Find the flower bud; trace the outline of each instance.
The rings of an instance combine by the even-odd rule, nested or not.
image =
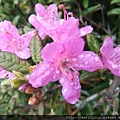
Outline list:
[[[26,88],[25,93],[28,94],[32,94],[36,92],[36,88],[34,88],[31,86],[30,86]]]
[[[39,98],[35,96],[32,97],[31,96],[28,102],[29,105],[38,105],[40,101],[40,98]]]

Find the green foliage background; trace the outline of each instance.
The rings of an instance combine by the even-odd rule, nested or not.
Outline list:
[[[100,98],[104,96],[107,90],[110,86],[113,79],[113,75],[109,72],[105,72],[97,71],[90,73],[85,71],[81,71],[80,76],[82,88],[81,96],[79,101],[76,105],[71,105],[65,102],[61,94],[61,87],[58,82],[54,83],[50,83],[49,85],[44,87],[45,92],[43,97],[41,99],[41,103],[37,106],[29,106],[28,101],[31,96],[24,93],[21,93],[16,89],[11,88],[11,86],[0,86],[0,115],[14,115],[12,114],[19,115],[49,115],[47,114],[56,115],[106,115],[104,114],[111,115],[115,115],[120,113],[120,109],[119,102],[120,104],[119,95],[119,86],[118,86],[114,95],[115,96],[112,103],[112,106],[106,102],[99,107],[93,107],[99,100]],[[92,35],[85,37],[86,43],[85,49],[94,51],[94,52],[98,53],[101,46],[106,35],[110,35],[113,39],[116,45],[120,44],[120,0],[0,0],[0,21],[7,20],[11,21],[19,30],[20,33],[25,33],[32,27],[28,21],[28,17],[33,13],[35,13],[34,7],[37,2],[41,3],[46,6],[53,3],[57,4],[61,17],[63,17],[62,10],[60,7],[60,4],[64,3],[65,7],[66,7],[67,11],[72,11],[75,17],[80,20],[80,27],[87,25],[91,25],[94,29]],[[91,37],[88,39],[86,38]]]

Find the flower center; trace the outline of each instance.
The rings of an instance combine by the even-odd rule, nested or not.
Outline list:
[[[67,59],[61,60],[60,67],[60,69],[65,76],[72,81],[74,81],[74,78],[72,73],[75,72],[77,74],[79,73],[75,70],[73,70],[75,69],[71,67],[69,62],[69,58],[65,58]]]

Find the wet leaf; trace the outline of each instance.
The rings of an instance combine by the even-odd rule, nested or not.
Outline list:
[[[43,45],[42,46],[42,42],[39,36],[37,35],[33,37],[30,44],[30,48],[32,59],[35,63],[39,63],[41,60],[40,53],[42,49]]]
[[[101,5],[99,3],[98,5],[90,7],[86,10],[85,10],[81,13],[84,15],[86,15],[93,12],[98,9]]]
[[[88,34],[87,37],[87,43],[91,51],[96,52],[94,53],[99,53],[100,47],[100,45],[98,41],[94,35],[90,34]]]
[[[120,3],[120,0],[113,0],[109,3],[111,4]]]
[[[22,63],[21,60],[14,54],[7,52],[1,51],[0,54],[0,66],[6,70],[12,72],[13,70],[18,71],[22,73],[29,73],[29,67],[27,66],[25,66],[25,62],[23,65],[23,61]]]
[[[111,10],[106,14],[111,15],[120,15],[120,8],[115,8]]]
[[[84,8],[88,8],[89,4],[89,0],[83,0],[83,4]]]

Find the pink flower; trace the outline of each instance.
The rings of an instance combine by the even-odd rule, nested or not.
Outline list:
[[[0,68],[0,79],[3,78],[8,79],[12,79],[14,76],[14,74],[8,71],[7,71],[1,67]]]
[[[30,57],[30,51],[28,47],[29,47],[30,40],[33,36],[35,32],[35,30],[33,31],[31,31],[27,33],[20,36],[18,32],[17,28],[14,27],[11,23],[11,22],[4,20],[6,21],[0,22],[0,47],[0,48],[3,52],[4,51],[10,52],[15,54],[19,57],[23,59],[26,59]]]
[[[89,51],[84,51],[83,53],[84,44],[84,40],[81,38],[75,38],[77,39],[72,39],[68,41],[64,41],[64,43],[60,42],[54,42],[46,45],[43,49],[41,53],[43,61],[40,63],[30,75],[29,78],[29,82],[33,87],[38,88],[36,87],[41,87],[46,85],[50,82],[54,82],[58,80],[63,87],[62,88],[62,92],[64,99],[68,102],[72,104],[74,104],[79,100],[81,88],[80,83],[78,70],[86,70],[91,72],[100,68],[102,65],[101,61],[98,56],[94,53]]]
[[[41,38],[44,39],[44,36],[47,35],[51,37],[55,42],[60,41],[66,40],[66,38],[71,38],[69,39],[74,38],[79,36],[80,37],[81,37],[92,32],[93,28],[91,26],[87,26],[80,29],[79,30],[78,24],[79,26],[79,20],[74,18],[72,13],[67,13],[67,12],[64,7],[63,5],[62,5],[64,12],[64,19],[60,19],[58,16],[57,6],[54,4],[49,5],[48,8],[46,8],[42,5],[39,3],[35,5],[36,15],[34,15],[34,14],[29,17],[29,21],[38,31]],[[67,15],[67,19],[66,17]]]
[[[104,42],[100,50],[101,54],[102,52],[102,56],[103,58],[102,59],[104,63],[104,67],[109,69],[114,75],[119,76],[120,76],[120,46],[116,46],[118,47],[114,48],[114,43],[110,37],[107,37],[104,41]]]

